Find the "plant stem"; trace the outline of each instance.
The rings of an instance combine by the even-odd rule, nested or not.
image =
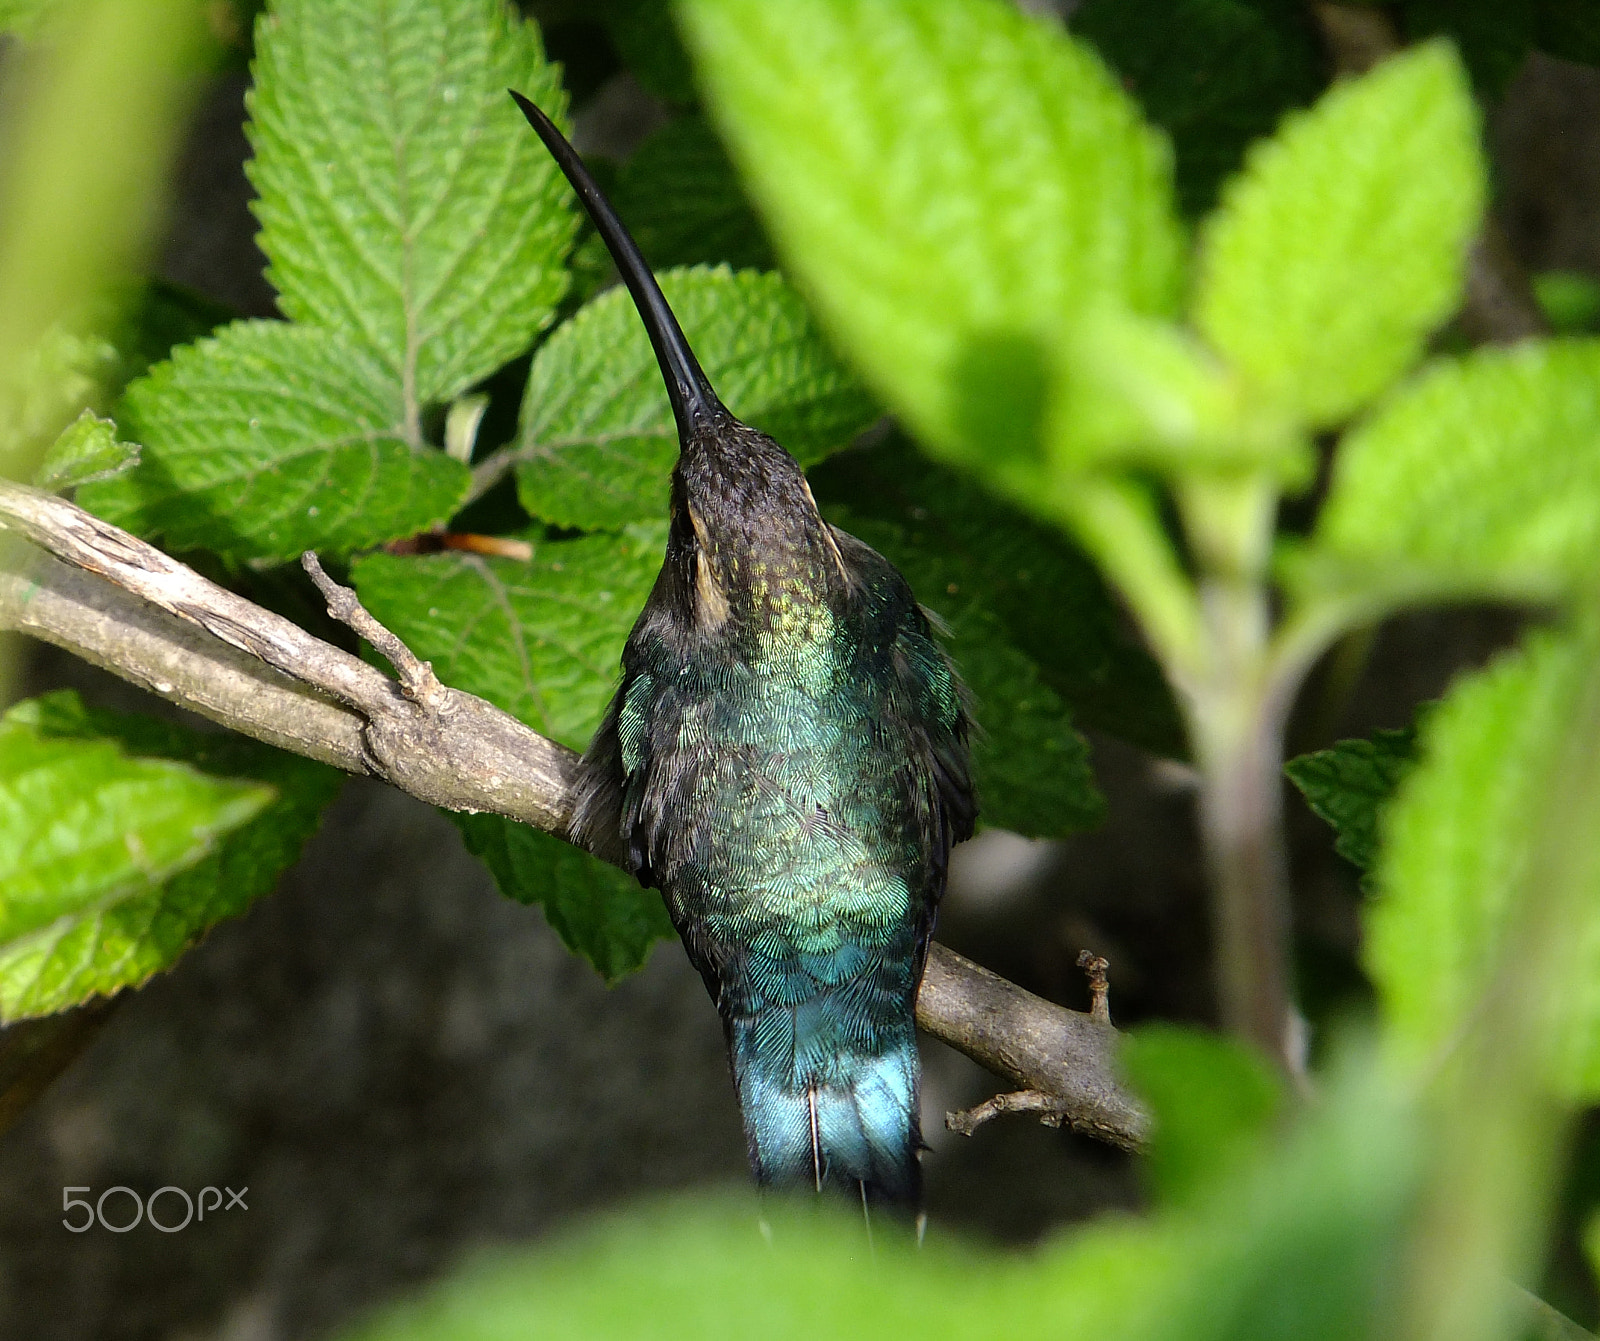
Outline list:
[[[1094,558],[1127,603],[1171,683],[1181,691],[1193,680],[1199,666],[1201,633],[1197,599],[1192,582],[1183,571],[1147,490],[1125,481],[1075,478],[1056,500],[1062,514],[1087,552]]]
[[[1267,581],[1279,491],[1274,480],[1264,476],[1194,476],[1181,482],[1175,494],[1200,582],[1185,573],[1148,497],[1131,485],[1075,479],[1058,501],[1086,549],[1095,557],[1138,619],[1184,708],[1191,745],[1200,774],[1199,821],[1210,886],[1217,988],[1224,1027],[1255,1045],[1293,1078],[1304,1074],[1293,1025],[1287,864],[1283,828],[1282,774],[1284,726],[1295,692],[1314,658],[1348,622],[1351,612],[1334,602],[1297,612],[1274,637]]]
[[[1188,481],[1179,494],[1179,504],[1201,577],[1199,592],[1202,654],[1198,674],[1182,689],[1195,759],[1200,771],[1199,824],[1210,884],[1217,988],[1222,1020],[1228,1031],[1255,1044],[1291,1076],[1301,1076],[1304,1064],[1293,1038],[1287,865],[1282,827],[1283,724],[1293,687],[1276,675],[1266,578],[1277,492],[1266,479]]]
[[[1189,699],[1190,730],[1200,774],[1199,823],[1210,883],[1217,987],[1223,1024],[1232,1032],[1256,1045],[1293,1076],[1301,1073],[1302,1062],[1292,1041],[1287,863],[1282,828],[1282,709],[1265,690],[1266,598],[1259,585],[1214,581],[1202,584],[1202,601],[1214,671]]]

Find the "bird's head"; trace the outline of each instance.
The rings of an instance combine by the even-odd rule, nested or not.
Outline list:
[[[742,605],[767,600],[778,587],[797,582],[825,591],[834,572],[842,573],[837,549],[798,463],[777,441],[737,419],[718,398],[639,249],[573,147],[544,113],[514,89],[511,95],[566,176],[605,243],[635,303],[654,349],[678,431],[680,451],[673,479],[672,534],[667,563],[681,565],[697,596],[697,619],[719,622]]]

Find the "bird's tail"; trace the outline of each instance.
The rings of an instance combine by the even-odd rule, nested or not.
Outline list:
[[[730,1048],[753,1171],[760,1185],[778,1188],[836,1188],[871,1203],[885,1203],[915,1210],[921,1201],[920,1130],[918,1111],[919,1061],[913,1032],[909,1028],[877,1050],[843,1049],[809,1067],[788,1048],[780,1060],[757,1046],[763,1020],[735,1021],[730,1030]]]

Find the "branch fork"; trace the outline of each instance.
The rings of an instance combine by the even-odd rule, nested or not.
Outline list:
[[[1025,1088],[998,1094],[967,1110],[945,1114],[946,1129],[969,1137],[981,1126],[999,1116],[1016,1113],[1037,1114],[1043,1126],[1062,1127],[1129,1150],[1141,1149],[1149,1134],[1149,1118],[1126,1093],[1086,1095],[1067,1074],[1049,1074],[1017,1067],[1005,1068],[987,1060],[984,1065]],[[1028,1025],[1044,1030],[1050,1028],[1049,1011],[1082,1019],[1085,1033],[1062,1034],[1055,1043],[1067,1071],[1073,1070],[1074,1053],[1078,1048],[1114,1047],[1116,1036],[1109,1013],[1109,961],[1085,949],[1076,963],[1088,976],[1092,1007],[1087,1016],[1080,1016],[1025,993]],[[1002,984],[1012,992],[1022,991],[945,949],[943,955],[958,962],[974,983],[967,991],[981,1005],[983,985]],[[1116,1120],[1109,1127],[1098,1119],[1109,1114]],[[1035,1078],[1045,1078],[1049,1085],[1040,1088]],[[929,978],[925,975],[923,992],[927,995]],[[931,956],[928,975],[934,973]]]
[[[309,551],[302,555],[302,566],[324,597],[330,617],[345,624],[376,649],[395,669],[400,687],[407,699],[428,710],[437,711],[441,705],[444,688],[433,671],[431,664],[416,657],[399,637],[391,632],[365,609],[354,590],[336,583],[327,575],[315,553]]]

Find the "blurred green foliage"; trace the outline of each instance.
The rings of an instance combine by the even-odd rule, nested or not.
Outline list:
[[[1600,329],[1600,281],[1590,276],[1568,271],[1550,271],[1534,275],[1532,282],[1535,296],[1544,314],[1554,330],[1562,334],[1594,333]]]
[[[0,109],[0,177],[4,182],[0,230],[0,476],[30,478],[41,452],[87,403],[98,403],[113,360],[106,333],[116,320],[122,288],[138,266],[160,212],[164,173],[183,116],[215,51],[195,0],[59,0],[54,4],[14,4],[0,16],[0,27],[35,38],[12,52],[7,69],[7,95]],[[105,132],[113,108],[117,133]]]
[[[1358,1070],[1371,1062],[1364,1057],[1340,1081],[1321,1112],[1292,1138],[1262,1141],[1255,1162],[1201,1188],[1180,1206],[1140,1220],[1112,1220],[1057,1237],[1024,1254],[1003,1254],[933,1229],[919,1249],[908,1228],[875,1219],[870,1236],[857,1212],[737,1199],[682,1200],[607,1218],[531,1253],[478,1263],[423,1300],[393,1308],[345,1334],[353,1341],[500,1341],[532,1335],[593,1339],[728,1335],[782,1338],[916,1336],[949,1338],[1115,1334],[1140,1341],[1175,1341],[1179,1338],[1336,1341],[1376,1335],[1396,1285],[1396,1255],[1419,1166],[1415,1114]],[[1239,1149],[1226,1143],[1213,1151],[1226,1163]],[[1209,1147],[1200,1141],[1190,1154],[1204,1158]]]
[[[1304,756],[1289,771],[1372,885],[1365,963],[1380,988],[1372,1039],[1332,1047],[1307,1101],[1239,1044],[1163,1027],[1128,1039],[1125,1068],[1157,1119],[1147,1167],[1156,1210],[1076,1230],[1018,1257],[932,1233],[920,1252],[895,1226],[773,1204],[683,1202],[620,1214],[517,1259],[484,1265],[362,1330],[367,1338],[1098,1333],[1138,1338],[1513,1337],[1525,1322],[1505,1277],[1535,1261],[1563,1114],[1600,1084],[1590,759],[1600,757],[1588,623],[1600,530],[1600,381],[1592,281],[1544,276],[1537,292],[1564,337],[1457,355],[1435,338],[1456,308],[1485,193],[1480,110],[1534,49],[1593,60],[1594,11],[1570,2],[1398,6],[1412,48],[1333,89],[1304,11],[1284,0],[1081,5],[1069,30],[993,0],[682,0],[613,0],[597,11],[611,42],[669,119],[611,178],[657,264],[690,329],[729,400],[802,452],[827,513],[887,552],[949,625],[989,733],[977,760],[989,819],[1041,836],[1093,822],[1100,804],[1076,721],[1211,769],[1239,714],[1288,697],[1312,656],[1342,633],[1424,600],[1537,599],[1547,625],[1486,671],[1463,679],[1417,728]],[[257,25],[251,174],[285,322],[249,322],[126,277],[202,42],[192,13],[86,0],[31,28],[36,6],[0,10],[38,38],[35,96],[12,107],[0,241],[0,344],[8,473],[27,473],[54,441],[43,482],[212,565],[272,567],[312,547],[347,562],[365,602],[445,677],[577,748],[594,728],[660,555],[670,416],[638,328],[578,234],[569,195],[501,91],[513,82],[564,121],[566,94],[535,27],[495,0],[282,0]],[[42,699],[5,719],[16,759],[0,839],[37,888],[0,972],[7,1012],[53,1009],[146,977],[277,878],[333,788],[327,770]],[[657,899],[552,838],[480,815],[461,820],[469,846],[609,981],[637,966],[668,928]],[[1309,537],[1277,536],[1275,513],[1332,458]],[[428,552],[469,507],[503,552]],[[143,858],[85,819],[49,829],[69,801],[86,815],[140,817]],[[490,397],[477,437],[444,444],[451,409]],[[883,407],[904,429],[857,439]],[[24,912],[14,874],[0,918]],[[104,108],[129,122],[107,148]]]
[[[1124,1076],[1149,1106],[1155,1124],[1143,1169],[1150,1187],[1160,1202],[1188,1203],[1259,1155],[1285,1105],[1282,1078],[1274,1073],[1259,1054],[1234,1040],[1170,1026],[1152,1025],[1137,1030],[1124,1041],[1120,1057]]]

